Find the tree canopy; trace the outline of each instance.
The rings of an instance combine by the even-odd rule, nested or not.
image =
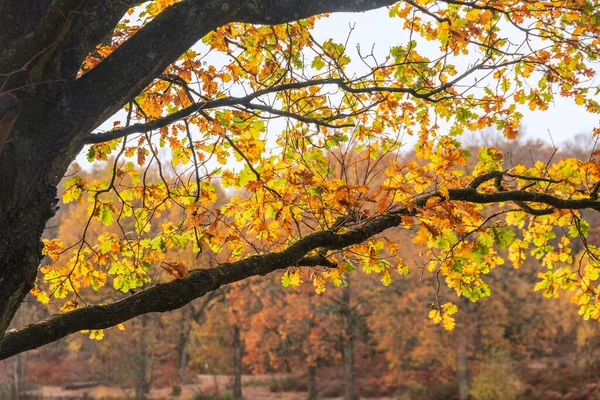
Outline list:
[[[414,271],[399,245],[385,236],[395,229],[409,230],[425,261],[419,268],[473,302],[491,294],[484,275],[506,261],[518,269],[527,256],[538,259],[542,270],[535,288],[550,298],[568,290],[584,318],[600,319],[596,282],[600,277],[599,250],[586,240],[589,226],[580,210],[599,211],[600,169],[596,151],[583,158],[541,158],[529,164],[515,164],[495,147],[482,147],[473,155],[460,145],[461,135],[491,127],[515,140],[524,110],[545,110],[558,97],[566,97],[593,114],[600,111],[594,80],[600,45],[600,10],[595,1],[432,0],[400,1],[286,0],[182,1],[42,1],[0,0],[0,345],[2,359],[84,330],[101,339],[104,330],[146,313],[174,310],[226,284],[282,269],[282,286],[296,286],[310,280],[319,294],[330,285],[344,285],[355,269],[380,275],[382,284]],[[317,22],[333,12],[358,12],[384,7],[406,38],[383,58],[332,40],[319,41],[311,33]],[[57,314],[4,334],[23,299],[30,291],[42,303],[56,298]],[[66,238],[43,232],[58,203],[82,208],[81,231]],[[437,293],[428,317],[450,330],[454,328],[457,304]],[[92,163],[110,163],[110,176],[66,170],[81,153]],[[416,160],[401,156],[408,137],[414,137]],[[94,291],[105,291],[111,302],[90,300]],[[195,253],[195,258],[186,262],[180,251]],[[589,134],[595,141],[600,129]]]

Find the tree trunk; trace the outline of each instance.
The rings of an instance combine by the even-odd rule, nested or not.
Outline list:
[[[11,398],[14,400],[19,400],[22,390],[23,390],[22,385],[23,376],[22,371],[22,357],[20,354],[14,357],[13,370],[12,384],[10,385],[11,389]]]
[[[243,399],[242,392],[242,347],[240,327],[236,325],[234,327],[233,347],[234,353],[234,376],[233,395],[235,399]]]
[[[43,100],[33,92],[19,92],[18,107],[20,111],[14,125],[4,126],[3,121],[7,115],[0,115],[0,136],[4,137],[0,148],[0,342],[20,305],[33,286],[41,258],[42,244],[40,240],[47,221],[54,216],[58,200],[56,188],[71,162],[83,147],[69,142],[76,130],[71,122],[73,110],[67,109],[58,112],[55,105],[63,102],[66,94],[63,88],[56,86],[47,92]]]
[[[187,362],[187,340],[182,346],[180,350],[179,359],[179,365],[178,382],[181,386],[184,382],[186,374]]]
[[[137,366],[135,388],[135,400],[144,400],[149,392],[151,383],[152,373],[148,374],[148,368],[153,361],[153,352],[150,348],[147,335],[148,333],[148,322],[149,316],[146,314],[141,317],[141,327],[138,339],[138,348],[137,355],[138,361]]]
[[[21,138],[9,141],[0,154],[0,308],[0,341],[20,305],[33,286],[41,257],[42,244],[40,240],[46,222],[53,216],[56,209],[56,185],[64,173],[63,168],[55,172],[50,172],[47,165],[52,162],[36,144],[26,138]],[[54,176],[51,180],[46,174]],[[31,147],[25,151],[24,147]]]
[[[308,400],[316,400],[317,398],[316,377],[316,366],[309,366],[308,369]]]
[[[468,400],[469,396],[469,392],[468,381],[469,380],[468,373],[466,335],[462,334],[459,334],[458,343],[458,378],[459,400]]]
[[[178,345],[177,346],[177,354],[179,362],[179,366],[178,371],[177,380],[176,384],[172,387],[172,395],[176,396],[180,396],[182,392],[182,387],[184,383],[186,374],[187,362],[187,347],[189,340],[189,336],[191,329],[188,330],[184,325],[185,313],[181,313],[182,315],[181,327],[182,331],[180,332]]]
[[[354,365],[353,342],[352,338],[350,337],[348,338],[344,338],[343,343],[343,360],[344,366],[345,388],[345,393],[344,400],[354,400],[358,399],[355,386]]]
[[[177,352],[179,364],[179,369],[178,374],[177,385],[183,385],[185,380],[188,357],[187,351],[187,347],[189,343],[190,338],[192,329],[192,323],[193,322],[189,321],[189,326],[186,326],[186,319],[190,317],[187,314],[185,309],[181,314],[181,319],[179,325],[181,330],[179,334],[179,338],[177,346]]]
[[[458,380],[459,400],[469,400],[469,385],[468,362],[468,357],[467,353],[468,349],[468,337],[467,324],[463,320],[457,328],[456,333],[458,337],[457,350],[457,370]],[[471,302],[463,296],[462,301],[464,310],[468,312],[473,312],[473,308]]]
[[[348,286],[343,289],[341,309],[343,319],[344,331],[344,335],[342,339],[342,346],[345,382],[345,400],[355,400],[359,398],[356,392],[354,369],[354,355],[353,350],[354,328],[354,324],[351,307],[351,301],[350,283],[348,280]]]
[[[135,389],[135,400],[145,400],[148,392],[147,380],[146,373],[145,364],[144,366],[142,361],[138,367],[136,376]]]

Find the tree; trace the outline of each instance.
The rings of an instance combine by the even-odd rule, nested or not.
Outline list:
[[[263,279],[248,290],[243,291],[245,296],[252,296],[251,302],[256,310],[244,310],[251,317],[246,327],[245,339],[246,349],[245,363],[252,366],[253,373],[301,371],[306,374],[306,386],[309,399],[317,399],[317,367],[335,361],[335,353],[331,354],[340,326],[326,309],[331,309],[332,292],[328,291],[327,299],[317,299],[313,289],[306,286],[281,292],[280,282],[274,279]]]
[[[402,225],[415,231],[415,241],[430,260],[426,268],[446,280],[448,287],[474,301],[490,293],[483,276],[502,261],[497,249],[508,249],[508,258],[518,267],[528,251],[549,267],[536,287],[552,298],[565,289],[572,290],[585,318],[600,318],[593,282],[598,279],[597,250],[586,241],[588,226],[576,210],[599,208],[600,169],[593,153],[589,161],[570,159],[504,167],[502,153],[494,148],[481,148],[475,169],[464,174],[468,155],[455,139],[461,132],[494,126],[511,139],[517,137],[522,106],[543,110],[560,95],[596,113],[600,109],[589,87],[599,49],[599,11],[595,1],[417,1],[267,0],[243,1],[157,0],[146,3],[135,1],[38,1],[0,0],[0,304],[1,359],[35,348],[82,330],[99,331],[145,313],[174,310],[226,284],[284,269],[283,285],[300,284],[299,268],[308,267],[317,291],[324,291],[326,280],[339,284],[356,263],[389,283],[393,269],[408,273],[397,245],[379,235]],[[316,41],[310,33],[321,13],[360,11],[389,6],[389,14],[410,35],[381,62],[375,55],[358,55],[366,70],[354,76],[350,53],[342,43]],[[64,243],[58,238],[39,240],[57,205],[56,190],[68,167],[85,148],[90,161],[112,160],[112,176],[107,180],[66,177],[62,202],[86,203],[89,216],[77,243]],[[16,311],[29,291],[45,302],[49,296],[67,299],[60,314],[4,334]],[[327,159],[354,150],[369,167],[358,184],[332,175]],[[222,254],[217,267],[190,266],[170,257],[168,249],[190,245]],[[397,133],[400,129],[419,138],[415,149],[422,162],[386,164],[402,144]],[[458,307],[436,298],[429,317],[451,330]],[[85,291],[102,289],[108,281],[120,293],[120,299],[108,304],[85,305]],[[557,261],[571,262],[570,245],[581,241],[589,260],[571,268],[554,267]],[[226,56],[222,68],[207,64],[193,45],[201,39],[209,51]],[[216,183],[243,191],[217,209]],[[278,116],[286,120],[285,129],[267,144],[267,121]],[[164,226],[153,226],[153,217],[176,209],[180,216]],[[94,238],[85,228],[95,219],[112,228]],[[161,267],[174,278],[157,282],[147,272],[152,265]],[[66,265],[48,264],[37,270],[42,256],[68,258]],[[112,120],[114,127],[106,132],[98,127],[122,109],[125,121]],[[388,176],[381,186],[370,185],[377,170]],[[568,235],[555,239],[554,227],[568,228]],[[523,238],[516,238],[507,224],[523,229]],[[158,176],[146,173],[150,164],[158,167]],[[236,170],[230,164],[233,158],[245,166]],[[384,256],[383,249],[393,256],[394,266]]]

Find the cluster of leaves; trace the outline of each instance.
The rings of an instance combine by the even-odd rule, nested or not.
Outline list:
[[[478,151],[477,164],[469,166],[470,156],[456,138],[465,132],[494,126],[510,139],[516,138],[523,107],[545,110],[557,95],[570,98],[593,113],[600,110],[589,85],[600,48],[600,14],[594,2],[582,0],[541,2],[502,0],[475,2],[420,0],[399,2],[388,12],[411,39],[393,48],[383,62],[357,54],[365,69],[361,71],[344,43],[317,41],[310,32],[321,16],[277,26],[224,25],[205,37],[202,45],[188,51],[128,105],[126,122],[115,121],[113,130],[89,135],[88,161],[111,162],[112,174],[105,179],[72,176],[64,182],[63,203],[87,204],[87,222],[78,241],[64,244],[57,239],[46,241],[45,252],[53,262],[64,255],[68,260],[42,267],[44,284],[33,289],[39,300],[72,297],[62,311],[77,307],[82,288],[100,289],[108,282],[124,293],[155,281],[149,272],[157,264],[176,280],[187,276],[187,266],[170,252],[192,246],[197,254],[210,248],[222,262],[235,262],[253,255],[280,252],[312,232],[327,230],[340,235],[356,233],[382,218],[400,218],[398,225],[415,232],[414,243],[422,246],[427,268],[460,295],[474,301],[491,294],[484,277],[507,257],[517,269],[530,254],[548,268],[537,287],[550,297],[570,289],[585,318],[600,319],[600,307],[594,282],[599,279],[598,250],[586,241],[588,227],[576,209],[579,200],[596,201],[600,171],[596,160],[568,159],[506,166],[502,152],[489,146]],[[377,273],[385,286],[391,283],[393,271],[406,276],[410,271],[397,244],[388,238],[369,234],[361,241],[336,250],[316,249],[305,256],[327,260],[311,267],[309,277],[320,294],[329,282],[343,286],[347,274],[360,265],[365,273]],[[152,1],[142,10],[130,10],[138,22],[122,21],[110,45],[91,56],[81,72],[89,68],[174,1]],[[452,330],[457,306],[436,298],[430,318]],[[405,161],[399,153],[404,133],[417,137],[416,159]],[[297,286],[303,281],[297,265],[293,265],[282,275],[283,286]],[[572,243],[585,243],[585,255],[573,267]],[[93,220],[106,226],[103,232],[91,235]],[[273,118],[283,118],[285,127],[268,126]],[[207,63],[207,54],[224,62],[219,66]],[[515,207],[505,204],[506,193],[514,195]],[[169,223],[155,223],[162,214],[169,214]],[[461,56],[470,61],[468,68],[459,68]],[[222,188],[236,193],[226,199]],[[569,233],[557,239],[558,229]]]
[[[532,374],[526,367],[532,362],[548,364],[556,357],[580,383],[569,389],[571,393],[587,386],[583,361],[594,363],[599,325],[580,320],[564,297],[549,303],[531,290],[536,277],[529,271],[538,268],[536,257],[530,257],[520,269],[494,269],[485,279],[495,296],[479,303],[459,302],[460,316],[456,322],[455,333],[449,333],[426,320],[427,311],[436,314],[437,307],[429,308],[430,299],[435,296],[436,280],[434,275],[411,274],[405,279],[395,279],[387,286],[381,285],[376,274],[347,276],[349,287],[328,287],[324,294],[317,296],[310,284],[282,289],[280,276],[261,277],[230,286],[225,297],[214,297],[202,314],[197,311],[205,305],[204,299],[171,313],[150,315],[125,323],[126,331],[105,333],[102,341],[91,341],[80,335],[72,336],[61,344],[38,353],[28,367],[33,369],[28,382],[42,382],[46,367],[70,380],[72,365],[77,365],[78,378],[101,376],[115,385],[133,386],[140,375],[125,373],[145,368],[154,371],[146,378],[154,380],[153,387],[158,388],[179,380],[180,351],[189,353],[188,377],[204,374],[232,374],[232,334],[234,327],[241,328],[244,345],[244,373],[290,372],[304,375],[308,366],[317,368],[317,381],[321,389],[335,387],[344,372],[342,342],[352,338],[354,348],[356,384],[362,394],[385,395],[393,392],[422,391],[422,396],[433,398],[437,387],[445,396],[456,391],[457,360],[462,351],[467,358],[472,385],[471,394],[476,399],[485,398],[486,391],[503,392],[530,383],[537,393],[543,393],[544,386],[561,387],[555,378],[556,371],[549,366],[544,375]],[[423,260],[418,255],[419,245],[411,241],[414,231],[399,229],[389,233],[388,239],[404,250],[406,264],[421,266]],[[77,206],[61,211],[59,231],[66,232],[78,224]],[[182,249],[171,256],[184,258],[187,263],[211,264],[205,253],[197,261],[193,253]],[[349,289],[352,293],[349,302],[352,326],[345,325],[343,294]],[[290,278],[298,270],[299,279],[309,280],[306,271],[296,269],[289,272]],[[451,320],[446,305],[440,326]],[[90,300],[102,299],[103,293],[93,293],[85,297]],[[36,358],[52,357],[51,368]],[[450,296],[452,292],[442,286],[440,297]],[[507,377],[505,381],[492,380],[494,374]],[[462,337],[468,344],[463,350],[459,345]],[[588,235],[597,237],[597,229],[591,229]],[[164,215],[156,222],[164,222],[170,216]],[[529,398],[545,398],[545,393],[537,397],[530,394]],[[150,368],[153,363],[160,363],[160,368]],[[30,303],[28,307],[43,307]]]

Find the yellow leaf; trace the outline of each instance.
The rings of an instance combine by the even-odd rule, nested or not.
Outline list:
[[[302,282],[300,271],[297,268],[296,270],[289,274],[290,282],[290,286],[294,287],[298,287]]]
[[[49,298],[46,292],[39,289],[38,285],[34,285],[30,292],[31,295],[36,297],[37,301],[43,304],[48,304],[49,300]]]
[[[67,312],[73,310],[77,308],[78,304],[77,300],[70,300],[65,303],[61,309],[60,312]]]
[[[102,340],[104,336],[104,332],[101,328],[100,330],[91,330],[89,336],[90,339],[97,340]]]
[[[467,14],[465,18],[468,21],[473,22],[478,20],[479,18],[480,11],[476,9],[471,9]]]
[[[533,112],[536,109],[537,105],[537,103],[535,99],[532,99],[529,103],[529,107]]]
[[[313,280],[313,284],[315,287],[315,293],[320,294],[324,293],[326,289],[325,285],[326,283],[325,278],[321,275],[315,275],[314,279]]]
[[[434,323],[437,324],[442,321],[442,318],[440,313],[439,310],[435,309],[434,309],[430,311],[428,317],[433,320]]]
[[[452,331],[455,327],[455,319],[452,317],[446,314],[443,316],[443,320],[442,325],[444,329],[448,331]]]
[[[506,138],[510,140],[513,140],[517,138],[519,134],[519,129],[514,127],[509,124],[505,124],[507,125],[504,128],[503,133]]]
[[[439,193],[446,199],[450,198],[449,197],[449,190],[447,186],[445,185],[440,185],[438,189]]]

